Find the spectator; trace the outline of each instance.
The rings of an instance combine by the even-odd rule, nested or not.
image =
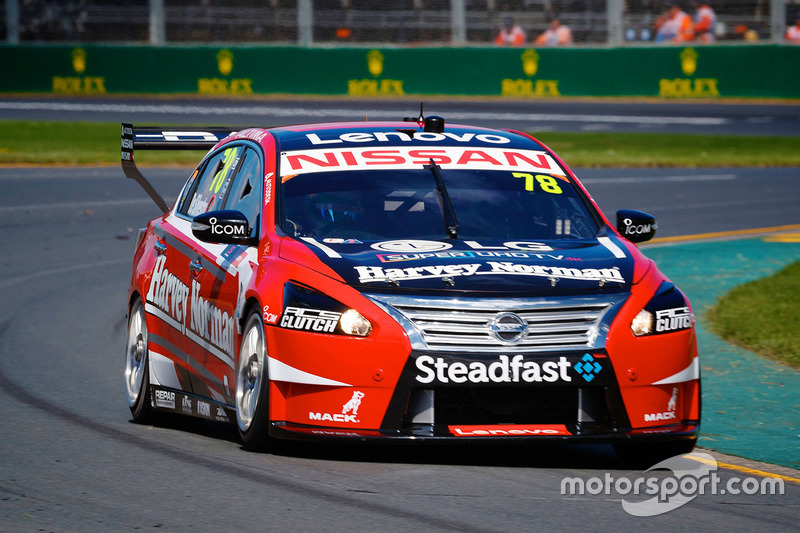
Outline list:
[[[800,45],[800,13],[796,17],[795,25],[789,27],[785,35],[785,39],[789,44]]]
[[[513,18],[507,17],[504,21],[504,26],[498,34],[495,40],[496,44],[500,45],[521,46],[527,41],[527,34],[520,26],[516,24]]]
[[[547,30],[536,38],[535,44],[545,46],[560,46],[570,44],[573,42],[571,31],[568,26],[560,24],[560,17],[554,14],[549,17],[549,26]]]
[[[678,4],[673,4],[668,11],[657,19],[655,25],[657,31],[655,41],[660,42],[670,41],[675,42],[681,42],[692,41],[694,38],[694,25],[690,16],[682,10]]]
[[[715,29],[716,29],[717,18],[713,9],[707,4],[701,4],[696,11],[694,21],[694,30],[697,40],[704,43],[711,43],[716,41]]]

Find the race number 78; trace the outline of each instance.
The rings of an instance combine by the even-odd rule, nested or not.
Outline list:
[[[535,175],[527,173],[515,172],[511,175],[516,178],[524,178],[525,182],[525,190],[530,191],[534,191],[534,181],[538,183],[542,191],[553,194],[561,194],[562,190],[554,177],[539,174]]]

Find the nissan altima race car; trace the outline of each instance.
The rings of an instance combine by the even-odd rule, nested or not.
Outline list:
[[[125,376],[128,403],[135,421],[146,422],[164,411],[237,424],[244,447],[262,450],[274,439],[488,442],[557,441],[614,443],[619,453],[659,450],[660,456],[688,452],[694,446],[700,426],[700,381],[693,312],[687,299],[634,244],[651,239],[657,228],[653,217],[637,210],[618,211],[616,225],[606,219],[570,169],[549,148],[527,134],[446,123],[442,117],[421,116],[411,121],[335,123],[268,128],[183,130],[122,124],[122,166],[126,175],[138,181],[164,212],[139,232],[130,280]],[[170,207],[135,166],[137,149],[208,149]]]

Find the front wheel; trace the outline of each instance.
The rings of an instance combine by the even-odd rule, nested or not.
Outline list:
[[[141,299],[137,298],[131,308],[129,316],[126,346],[125,376],[128,404],[134,421],[140,423],[147,423],[154,420],[154,410],[151,405],[149,395],[149,362],[148,335],[144,309]]]
[[[237,369],[236,392],[236,413],[239,432],[244,448],[251,450],[265,450],[268,444],[269,412],[269,403],[268,399],[269,385],[267,366],[267,353],[263,321],[256,309],[248,315],[243,334]]]

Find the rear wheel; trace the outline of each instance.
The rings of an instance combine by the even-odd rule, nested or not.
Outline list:
[[[128,404],[135,422],[146,423],[153,421],[154,416],[154,410],[151,405],[149,395],[149,366],[148,335],[144,309],[141,300],[137,298],[131,308],[129,316],[126,346],[125,376]]]
[[[236,413],[239,432],[244,448],[252,450],[264,450],[269,442],[268,432],[269,426],[269,382],[267,368],[267,353],[263,322],[258,312],[254,310],[248,316],[243,333],[237,368],[236,397]]]

